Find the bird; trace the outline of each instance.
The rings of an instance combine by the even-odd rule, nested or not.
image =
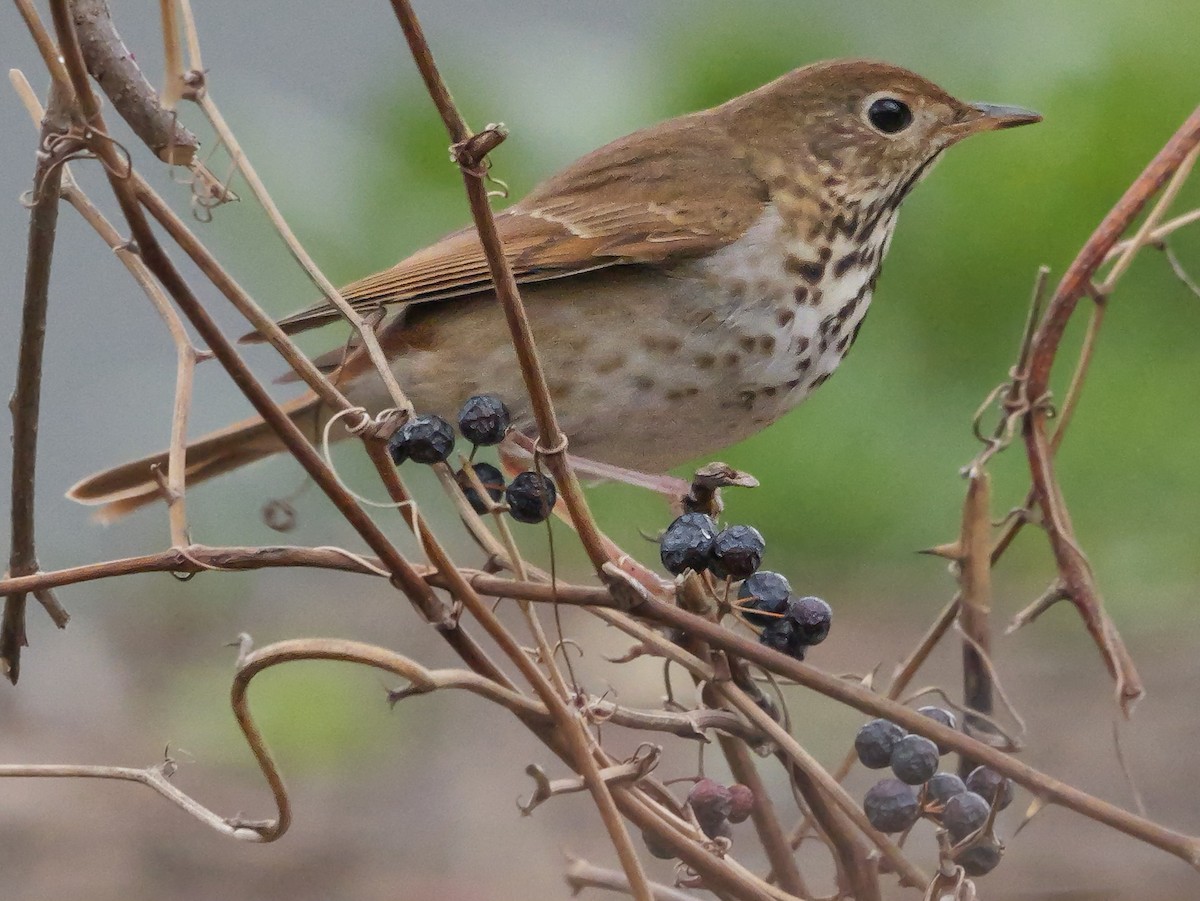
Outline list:
[[[961,101],[913,71],[875,60],[839,59],[806,65],[713,108],[680,116],[617,139],[571,164],[494,217],[508,261],[519,284],[555,405],[573,456],[595,464],[597,473],[662,473],[685,461],[716,453],[775,422],[829,379],[856,340],[889,248],[901,203],[947,149],[970,135],[1038,122],[1041,115],[1019,107]],[[467,397],[483,392],[500,396],[511,408],[513,429],[536,438],[534,419],[476,229],[467,226],[340,292],[358,312],[393,314],[380,326],[379,342],[399,383],[417,409],[450,418]],[[254,417],[198,439],[186,450],[186,478],[193,484],[281,451],[284,445],[263,421]],[[100,507],[99,518],[113,520],[163,496],[156,470],[165,467],[165,451],[91,476],[69,489],[69,498]],[[372,411],[392,403],[363,352],[347,354],[344,344],[314,361],[333,376],[351,402]],[[334,413],[310,392],[284,405],[290,417],[317,435]],[[340,313],[326,300],[278,321],[292,334],[339,320]]]

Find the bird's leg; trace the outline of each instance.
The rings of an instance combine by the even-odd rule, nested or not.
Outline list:
[[[690,489],[690,482],[672,475],[647,473],[581,457],[568,453],[568,460],[577,473],[586,477],[615,481],[652,491],[665,496],[677,505]],[[534,441],[522,433],[512,431],[504,443],[512,447],[516,456],[526,459],[532,459]]]

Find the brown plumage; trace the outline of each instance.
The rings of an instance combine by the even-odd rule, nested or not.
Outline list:
[[[898,205],[946,147],[971,134],[1039,120],[1025,110],[964,103],[912,72],[883,63],[850,60],[814,64],[710,110],[681,117],[627,136],[583,157],[495,218],[522,294],[572,452],[604,463],[652,472],[721,449],[770,424],[828,379],[858,334],[891,236]],[[532,431],[532,419],[476,232],[467,227],[342,291],[358,311],[400,307],[379,338],[399,380],[418,408],[450,417],[467,396],[482,389],[505,397],[519,430]],[[259,420],[250,420],[201,439],[187,449],[188,482],[193,484],[281,449]],[[102,517],[116,517],[158,497],[151,466],[166,464],[162,453],[91,477],[73,487],[68,495],[84,503],[103,504]],[[362,354],[353,354],[337,377],[352,401],[374,411],[389,402]],[[337,312],[324,301],[280,321],[292,333],[336,321]],[[289,405],[292,415],[318,430],[329,418],[310,393]],[[327,369],[342,361],[341,348],[317,359]]]

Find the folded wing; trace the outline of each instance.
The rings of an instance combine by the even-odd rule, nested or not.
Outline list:
[[[541,185],[519,203],[497,215],[496,224],[516,280],[525,283],[562,278],[610,266],[636,264],[668,265],[686,258],[707,254],[737,239],[757,219],[768,199],[764,184],[753,173],[726,134],[707,114],[701,113],[668,122],[651,132],[638,132],[614,142],[582,158]],[[388,305],[447,300],[488,290],[491,284],[489,269],[475,228],[461,229],[389,268],[345,286],[342,296],[361,313]],[[341,315],[330,303],[323,301],[279,321],[286,332],[294,333],[336,321]],[[243,340],[258,340],[257,332]]]

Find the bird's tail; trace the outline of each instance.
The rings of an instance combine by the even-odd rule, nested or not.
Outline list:
[[[112,522],[143,506],[162,498],[162,493],[155,469],[165,475],[167,470],[167,452],[163,451],[89,476],[70,488],[66,497],[86,505],[101,505],[96,518],[102,522]],[[276,434],[261,418],[252,417],[205,436],[187,446],[185,470],[187,485],[191,486],[283,450],[284,446]],[[300,425],[308,425],[319,400],[307,395],[283,406],[293,421],[303,420]]]

